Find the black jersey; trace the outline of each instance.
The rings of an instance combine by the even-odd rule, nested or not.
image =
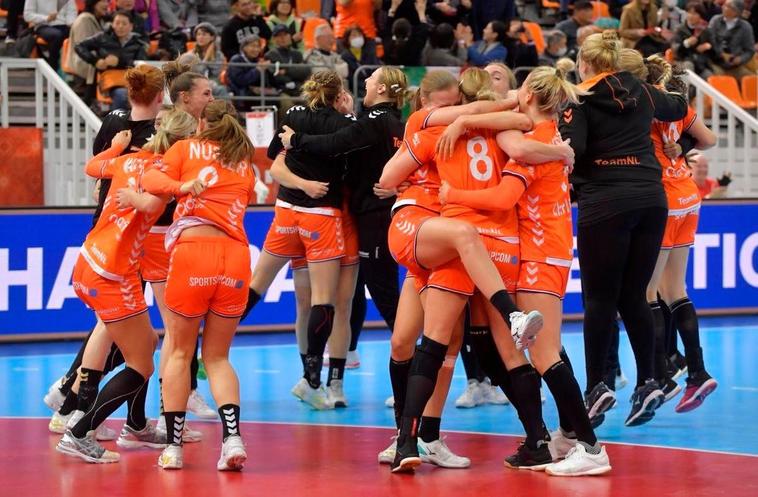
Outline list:
[[[296,128],[292,141],[293,148],[308,153],[331,155],[349,154],[345,182],[350,192],[350,211],[357,215],[383,209],[390,209],[396,198],[380,199],[373,193],[374,184],[378,182],[385,164],[394,155],[402,141],[404,125],[400,118],[400,113],[392,103],[381,103],[366,109],[355,123],[342,129],[336,133],[323,135],[309,135]]]
[[[329,183],[329,189],[326,195],[318,199],[312,199],[303,191],[280,186],[277,198],[283,201],[302,207],[342,207],[342,186],[345,169],[345,159],[291,149],[286,152],[286,164],[291,172],[304,179]],[[296,130],[312,134],[331,134],[353,123],[355,119],[342,114],[330,107],[311,110],[304,106],[298,105],[288,110],[282,122],[282,126],[286,125]],[[273,160],[284,148],[277,134],[283,131],[280,128],[268,148],[268,157]]]
[[[129,129],[132,133],[132,138],[130,144],[121,154],[133,153],[132,147],[141,148],[155,133],[154,119],[148,120],[134,121],[130,120],[128,111],[119,109],[111,112],[103,119],[101,127],[93,142],[93,156],[98,154],[110,147],[111,141],[118,132]],[[111,184],[111,179],[101,179],[98,203],[93,218],[93,227],[97,222],[99,218]],[[155,224],[163,226],[171,225],[176,204],[173,200],[166,208],[164,212]]]

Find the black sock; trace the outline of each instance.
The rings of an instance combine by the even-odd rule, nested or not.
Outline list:
[[[670,309],[668,305],[659,297],[658,301],[662,311],[664,322],[666,352],[666,356],[669,357],[675,353],[677,348],[676,333]]]
[[[678,330],[684,345],[686,362],[688,367],[688,374],[691,378],[694,374],[705,370],[702,354],[702,349],[700,345],[698,320],[694,306],[688,297],[686,297],[675,302],[671,306],[672,318]]]
[[[122,353],[115,344],[113,344],[110,351],[105,363],[103,371],[103,376],[105,376],[112,371],[113,371],[120,365],[126,363]]]
[[[559,424],[565,433],[573,433],[574,429],[571,418],[564,408],[561,407],[561,404],[556,401],[559,418]],[[562,347],[559,356],[564,365],[568,368],[572,376],[574,376],[574,372],[568,355],[564,347]],[[554,394],[554,398],[558,399]],[[543,374],[543,380],[545,377]],[[549,384],[547,388],[550,388]]]
[[[499,290],[490,297],[490,303],[496,308],[503,318],[508,327],[511,328],[510,314],[514,312],[519,312],[518,308],[506,290]]]
[[[61,387],[61,393],[67,394],[73,384],[74,379],[75,380],[78,370],[82,363],[84,353],[86,349],[87,344],[94,330],[92,330],[83,341],[80,347],[74,360],[71,364],[66,374],[66,381],[64,387],[67,385],[67,389],[65,391]],[[69,380],[72,383],[68,384]]]
[[[560,412],[569,419],[573,430],[568,430],[562,425],[563,430],[569,432],[574,431],[579,441],[585,442],[594,447],[597,440],[588,417],[581,390],[570,368],[560,360],[546,370],[542,377],[553,395]]]
[[[76,371],[72,374],[67,376],[63,383],[58,389],[63,395],[67,395],[71,390],[78,376]]]
[[[365,293],[365,287],[359,275],[359,280],[357,284],[352,303],[352,307],[350,321],[351,335],[351,339],[349,347],[349,351],[356,351],[359,339],[364,323],[367,310],[367,303]]]
[[[198,353],[199,351],[199,338],[196,342],[196,346],[191,360],[190,367],[190,386],[192,391],[197,390],[198,386],[197,373],[198,375],[199,367]]]
[[[345,368],[346,360],[345,358],[335,358],[330,356],[329,363],[329,369],[327,382],[327,386],[330,386],[333,380],[342,380],[344,376],[344,372]]]
[[[655,346],[655,350],[654,375],[655,379],[661,383],[665,381],[667,374],[667,362],[666,347],[665,326],[663,312],[658,301],[648,303],[652,312],[653,319]]]
[[[306,354],[299,354],[300,356],[303,369],[303,378],[305,378],[307,380],[308,377],[306,369]]]
[[[218,409],[222,422],[223,435],[222,440],[225,441],[229,436],[236,435],[240,435],[240,428],[239,424],[240,416],[240,406],[233,404],[225,404]]]
[[[164,415],[164,403],[162,378],[159,378],[159,411],[160,415]]]
[[[396,425],[399,430],[400,426],[400,421],[404,408],[408,383],[408,378],[411,365],[412,359],[405,361],[396,361],[390,357],[389,370],[394,400],[394,409]]]
[[[88,431],[95,429],[123,404],[128,398],[136,395],[146,380],[139,372],[127,366],[107,383],[97,397],[93,406],[71,430],[74,436],[78,438],[84,437]]]
[[[128,398],[127,403],[128,408],[126,424],[130,427],[138,431],[144,429],[147,423],[145,412],[145,405],[149,379],[147,379],[137,394]]]
[[[248,300],[244,311],[242,314],[240,321],[244,320],[248,316],[251,311],[260,300],[262,296],[250,287],[248,290]]]
[[[471,344],[470,332],[468,329],[464,337],[464,343],[460,351],[460,353],[467,379],[468,380],[475,380],[480,383],[484,381],[485,377],[487,376],[479,362]]]
[[[429,443],[440,439],[440,432],[441,418],[437,417],[432,417],[422,416],[419,432],[419,437],[425,442]]]
[[[526,433],[526,445],[535,450],[540,442],[544,441],[544,424],[542,418],[540,390],[541,382],[540,377],[531,364],[526,364],[509,371],[511,379],[514,398],[518,399],[519,414]]]
[[[322,305],[315,305],[311,307],[308,323],[308,347],[305,368],[307,374],[306,378],[309,384],[313,388],[317,388],[321,385],[321,381],[320,377],[323,364],[323,354],[332,329],[334,316],[334,305],[324,304]]]
[[[103,372],[86,368],[81,368],[81,379],[79,388],[78,403],[77,409],[86,413],[91,409],[98,395],[99,389],[99,384],[103,376]]]
[[[604,377],[603,381],[610,390],[615,391],[615,387],[616,375],[620,367],[618,354],[619,346],[619,339],[620,331],[618,321],[614,319],[612,326],[607,356],[606,356]]]
[[[69,391],[65,398],[65,400],[57,412],[61,415],[68,415],[77,409],[78,403],[78,394],[72,391]]]
[[[183,445],[183,434],[186,416],[186,411],[165,411],[164,415],[166,422],[167,438],[168,444],[179,446]]]
[[[479,365],[483,371],[484,375],[490,378],[492,384],[496,386],[502,386],[504,382],[508,383],[505,389],[509,389],[510,383],[507,370],[497,349],[489,327],[485,326],[472,326],[468,331],[470,344]]]
[[[448,346],[423,335],[420,344],[416,347],[416,351],[410,367],[406,397],[401,424],[401,436],[408,437],[416,437],[420,418],[426,405],[434,390],[439,370],[442,366]],[[402,446],[405,440],[398,439],[398,446]]]

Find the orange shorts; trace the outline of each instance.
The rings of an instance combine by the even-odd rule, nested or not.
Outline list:
[[[542,293],[553,295],[562,300],[565,295],[571,267],[560,266],[543,262],[526,261],[522,261],[520,268],[519,277],[517,288],[517,292]]]
[[[699,218],[699,210],[694,210],[684,215],[668,217],[661,249],[669,249],[694,245],[695,236]]]
[[[304,258],[309,262],[318,262],[342,258],[345,254],[345,243],[342,225],[342,218],[338,209],[331,209],[335,214],[334,216],[296,211],[292,209],[276,206],[274,219],[264,242],[263,249],[274,256],[293,259]]]
[[[106,279],[94,271],[84,258],[80,255],[74,268],[72,277],[73,287],[77,295],[89,308],[93,309],[100,319],[106,323],[118,321],[134,316],[147,311],[147,307],[142,289],[139,274],[128,275],[121,281]]]
[[[169,255],[165,249],[165,232],[154,232],[151,230],[147,235],[143,244],[143,251],[139,261],[140,267],[140,273],[143,280],[149,282],[164,282],[167,278],[169,262]]]
[[[209,310],[222,317],[239,317],[244,312],[248,297],[248,288],[251,276],[251,263],[249,246],[227,237],[195,237],[179,238],[172,252],[166,285],[165,298],[167,307],[178,314],[192,318],[206,315]]]
[[[519,261],[520,251],[518,245],[510,243],[488,236],[482,236],[481,238],[505,286],[506,291],[513,294],[516,290],[519,272]],[[466,295],[473,295],[475,286],[460,260],[456,259],[433,270],[429,277],[428,286]]]
[[[359,264],[359,248],[358,235],[353,216],[343,210],[342,219],[342,228],[345,250],[345,255],[342,257],[340,265],[343,267]],[[303,257],[290,260],[290,266],[293,271],[307,269],[307,259]]]
[[[437,214],[429,210],[415,206],[405,206],[393,216],[388,235],[388,244],[391,255],[398,263],[404,266],[415,279],[416,290],[424,289],[430,271],[421,266],[416,259],[416,239],[418,231],[422,224],[433,217],[437,217]]]

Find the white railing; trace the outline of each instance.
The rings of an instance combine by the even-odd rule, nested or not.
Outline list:
[[[9,71],[34,69],[34,122],[36,127],[43,129],[44,139],[44,193],[45,205],[54,206],[92,205],[93,180],[84,174],[84,166],[91,154],[93,141],[101,125],[101,121],[58,74],[43,59],[30,59],[0,58],[0,87],[3,97],[0,107],[0,117],[2,126],[7,127],[14,122],[8,110],[14,103],[14,99],[23,100],[21,96],[10,95],[9,86]]]
[[[758,119],[737,105],[693,72],[688,70],[689,84],[696,89],[695,108],[699,116],[704,116],[705,121],[718,138],[718,145],[705,153],[710,163],[709,176],[718,177],[726,171],[733,173],[733,182],[729,188],[729,197],[755,197],[758,193],[758,157],[756,146],[758,142]]]

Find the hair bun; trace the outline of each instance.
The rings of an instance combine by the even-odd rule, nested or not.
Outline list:
[[[136,69],[137,68],[133,68],[126,71],[125,78],[129,87],[136,91],[141,91],[146,85],[147,79],[145,73]]]
[[[570,59],[566,57],[564,57],[556,61],[555,67],[557,73],[561,78],[565,78],[567,74],[573,71],[576,66],[575,62]]]
[[[602,39],[605,41],[619,41],[619,39],[618,34],[616,30],[604,30],[602,33]]]

